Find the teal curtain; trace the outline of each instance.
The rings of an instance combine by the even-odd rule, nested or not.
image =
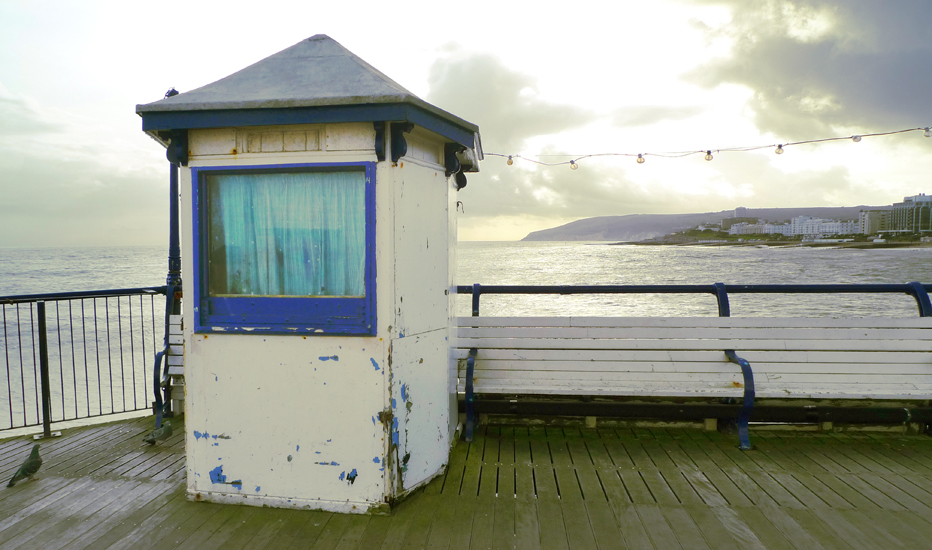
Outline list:
[[[317,172],[207,175],[208,287],[211,296],[363,296],[365,259],[365,173],[361,171]]]

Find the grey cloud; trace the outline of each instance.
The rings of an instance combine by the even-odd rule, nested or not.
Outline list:
[[[121,171],[90,159],[69,160],[54,156],[11,151],[0,147],[0,156],[7,157],[0,165],[4,175],[0,182],[0,235],[0,247],[19,246],[64,246],[97,245],[161,244],[167,240],[167,183],[162,175],[139,171]],[[16,155],[16,163],[9,159],[10,155]]]
[[[831,126],[853,126],[878,131],[929,124],[932,113],[932,37],[926,27],[932,19],[932,3],[925,1],[904,1],[893,4],[863,0],[859,1],[806,0],[750,3],[733,0],[710,3],[731,5],[735,16],[725,32],[736,40],[732,57],[704,64],[687,78],[708,87],[730,82],[745,85],[755,92],[751,104],[759,128],[794,140],[829,131]],[[805,15],[819,12],[832,23],[826,31],[805,36]]]
[[[60,126],[49,121],[26,101],[13,97],[0,95],[0,136],[29,135],[51,132],[59,130]]]
[[[479,125],[486,150],[504,153],[517,151],[526,138],[550,134],[585,125],[597,117],[594,113],[574,106],[555,104],[536,97],[536,79],[511,69],[499,59],[489,54],[460,55],[454,53],[435,62],[430,68],[428,101],[463,118]]]
[[[651,106],[637,106],[633,107],[626,107],[616,110],[611,116],[611,121],[614,126],[623,127],[641,126],[653,124],[667,120],[683,120],[702,113],[703,109],[697,106],[675,107]]]

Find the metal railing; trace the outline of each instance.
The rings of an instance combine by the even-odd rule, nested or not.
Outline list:
[[[0,338],[0,430],[42,425],[46,436],[50,435],[52,422],[90,418],[150,409],[149,375],[147,365],[163,336],[164,326],[162,319],[166,286],[13,296],[0,296],[1,327]]]
[[[904,294],[914,297],[921,317],[932,317],[932,305],[928,293],[932,288],[932,284],[924,284],[917,282],[901,284],[780,284],[746,285],[720,283],[701,285],[554,285],[547,286],[519,285],[487,285],[456,286],[456,294],[472,294],[472,316],[478,316],[480,299],[483,294],[540,295],[621,294],[710,294],[716,297],[719,316],[730,316],[729,294]]]

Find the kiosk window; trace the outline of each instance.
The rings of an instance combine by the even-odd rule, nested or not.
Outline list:
[[[271,168],[228,169],[194,168],[200,214],[199,227],[199,330],[208,331],[314,332],[345,334],[374,333],[373,237],[374,211],[372,205],[373,167],[366,163],[350,165],[279,166]]]

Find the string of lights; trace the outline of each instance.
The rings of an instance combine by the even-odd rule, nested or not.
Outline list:
[[[483,155],[507,158],[506,162],[509,166],[513,165],[515,160],[521,160],[544,166],[558,166],[567,165],[574,170],[578,169],[580,160],[602,157],[636,157],[637,164],[643,164],[648,156],[667,158],[680,158],[698,154],[704,155],[706,161],[713,160],[715,154],[726,152],[746,152],[767,149],[774,149],[774,154],[782,155],[787,147],[810,144],[846,140],[850,140],[856,143],[867,137],[875,137],[921,131],[926,138],[932,137],[932,127],[919,127],[892,131],[813,139],[765,145],[745,146],[672,152],[614,153],[599,153],[578,155],[556,154],[528,156],[487,152]],[[547,157],[572,157],[568,160],[553,162],[538,160]]]

